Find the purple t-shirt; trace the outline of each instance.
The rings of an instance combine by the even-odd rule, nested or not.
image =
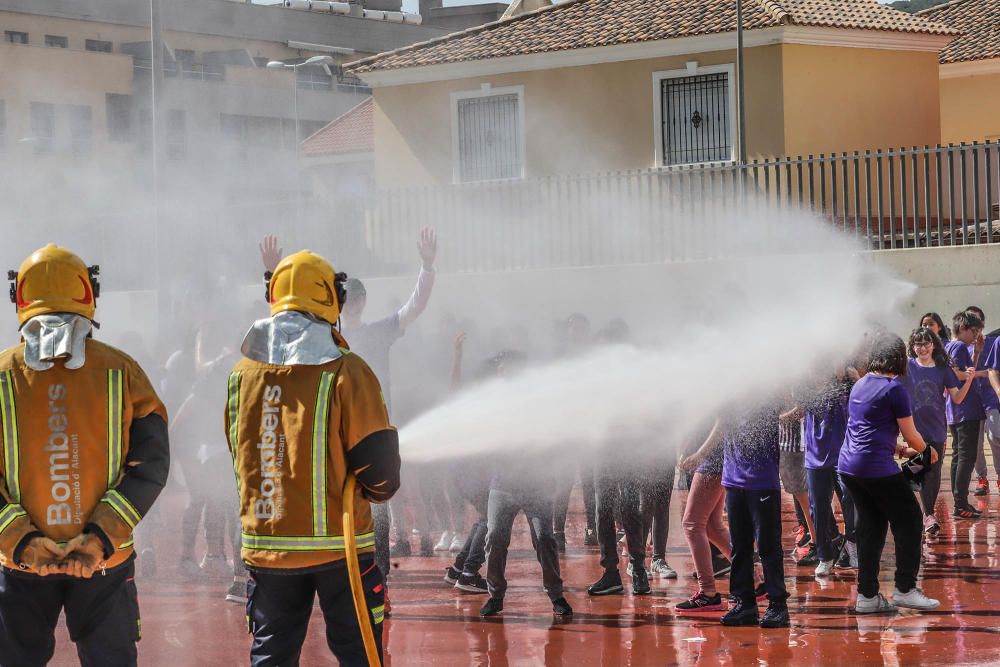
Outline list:
[[[946,389],[959,387],[959,382],[952,367],[922,367],[914,358],[908,361],[908,370],[903,382],[910,397],[915,427],[925,441],[941,444],[945,442],[947,435],[947,426],[945,413],[946,405],[944,394]]]
[[[900,378],[888,378],[870,373],[860,379],[851,391],[848,408],[847,437],[841,450],[837,468],[840,473],[862,478],[879,478],[900,474],[900,469],[893,459],[899,434],[898,419],[912,416],[909,397]]]
[[[746,413],[727,434],[724,439],[724,456],[722,478],[722,485],[727,488],[757,491],[779,490],[779,450],[778,439],[779,435],[778,412],[775,407]]]
[[[955,405],[948,397],[946,411],[948,424],[952,425],[970,421],[977,421],[985,419],[985,415],[980,394],[975,381],[961,404]],[[945,347],[953,363],[958,369],[963,370],[973,366],[971,347],[957,340],[952,340],[947,343]]]
[[[847,421],[847,403],[848,389],[844,381],[832,380],[816,396],[807,402],[803,422],[803,435],[805,454],[805,468],[814,470],[835,468],[846,435]]]
[[[981,403],[985,413],[994,408],[1000,410],[1000,400],[992,387],[988,378],[977,378],[974,382],[974,386],[980,395]],[[986,336],[984,339],[984,344],[976,367],[978,371],[985,370],[992,367],[988,365],[989,357],[996,345],[997,336]],[[973,354],[974,346],[969,346],[970,354]]]

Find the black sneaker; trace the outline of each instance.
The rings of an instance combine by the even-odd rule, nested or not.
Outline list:
[[[462,573],[454,587],[458,589],[470,593],[488,593],[487,583],[483,577],[477,573],[473,574]]]
[[[728,626],[755,626],[759,624],[759,613],[756,604],[752,605],[748,605],[737,599],[728,612],[722,616],[720,620],[721,624]]]
[[[714,578],[720,578],[730,573],[731,569],[731,564],[730,560],[721,555],[713,556],[713,560]]]
[[[560,617],[565,617],[572,616],[573,612],[572,608],[564,597],[561,597],[552,602],[553,614]]]
[[[241,604],[247,604],[247,582],[243,580],[237,581],[235,579],[229,588],[225,597],[226,601]]]
[[[558,553],[565,554],[566,552],[567,545],[565,533],[560,531],[561,532],[554,532],[553,535],[554,540],[555,540]]]
[[[444,581],[450,585],[455,585],[463,574],[453,566],[449,566],[446,570],[446,573],[444,577]]]
[[[981,518],[981,513],[970,505],[968,504],[962,507],[956,506],[953,513],[953,517],[958,519],[973,520]]]
[[[405,541],[398,541],[390,547],[390,557],[398,558],[399,557],[408,557],[412,555],[410,543],[404,540]]]
[[[430,536],[421,536],[419,557],[433,557],[435,554],[433,541]]]
[[[584,546],[598,546],[599,543],[594,529],[589,528],[585,530],[585,534],[583,542]]]
[[[503,598],[498,598],[490,597],[481,608],[479,614],[483,617],[489,617],[499,615],[503,610]]]
[[[721,595],[718,593],[711,597],[699,591],[699,593],[690,599],[679,603],[675,607],[676,610],[681,612],[716,611],[721,611],[724,609]]]
[[[785,628],[790,627],[790,620],[787,605],[784,601],[780,602],[771,601],[759,623],[761,628]]]
[[[651,593],[651,588],[649,584],[648,575],[644,567],[640,566],[636,568],[633,568],[632,577],[632,590],[634,595],[646,595]]]
[[[623,586],[620,573],[616,570],[607,570],[598,581],[591,585],[588,589],[588,594],[597,596],[623,592]]]
[[[803,566],[808,566],[817,565],[819,561],[816,548],[814,544],[810,544],[807,552],[801,555],[796,561],[796,565]]]

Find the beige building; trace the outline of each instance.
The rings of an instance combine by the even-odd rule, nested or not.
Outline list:
[[[360,61],[347,68],[374,88],[376,167],[380,187],[459,182],[734,161],[737,156],[734,5],[727,1],[576,0]],[[746,139],[749,158],[933,144],[941,140],[937,68],[938,53],[958,32],[929,19],[899,12],[871,0],[796,2],[745,2]]]
[[[1000,140],[1000,0],[955,0],[920,13],[927,19],[946,24],[960,31],[961,35],[942,50],[940,57],[942,141],[948,143]]]

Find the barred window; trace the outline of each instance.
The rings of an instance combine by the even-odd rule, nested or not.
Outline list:
[[[522,132],[518,93],[510,93],[457,99],[457,177],[460,182],[467,182],[519,178],[523,175]]]
[[[728,161],[733,159],[732,121],[730,113],[729,73],[722,72],[703,75],[665,78],[660,81],[660,94],[662,133],[663,166],[711,162]]]

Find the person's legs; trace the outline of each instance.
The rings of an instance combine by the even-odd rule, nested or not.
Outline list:
[[[526,498],[524,505],[525,514],[535,538],[534,542],[535,546],[537,559],[541,567],[543,584],[551,601],[563,598],[563,581],[561,576],[556,543],[552,533],[552,511],[553,505],[551,496],[540,495]]]
[[[42,667],[50,662],[55,650],[55,630],[63,604],[64,592],[64,583],[55,579],[16,573],[0,568],[0,667]]]
[[[841,475],[837,472],[835,490],[839,499],[842,511],[844,523],[844,533],[845,537],[849,542],[856,543],[857,539],[856,532],[856,512],[853,500],[849,491],[843,482]]]
[[[654,467],[650,474],[643,475],[643,484],[641,498],[641,513],[643,517],[643,533],[644,537],[652,535],[652,560],[666,560],[666,548],[669,531],[670,518],[669,513],[675,474],[675,462],[672,458],[669,462],[661,466]]]
[[[780,453],[779,470],[781,484],[785,491],[794,497],[802,512],[802,518],[814,543],[817,538],[812,517],[808,509],[810,507],[804,462],[804,452],[784,452]]]
[[[597,503],[596,496],[595,474],[594,467],[590,462],[580,463],[579,469],[585,514],[586,518],[587,530],[596,533],[596,507]]]
[[[857,538],[858,556],[858,593],[870,598],[878,594],[879,590],[878,578],[882,553],[888,528],[888,522],[871,490],[871,480],[841,474],[842,479],[853,500],[856,513],[855,533]]]
[[[784,582],[783,551],[781,541],[781,500],[779,490],[769,491],[745,491],[749,513],[753,520],[753,530],[764,573],[764,581],[769,602],[783,603],[789,597]]]
[[[1000,483],[1000,410],[992,408],[987,411],[986,430],[986,435],[991,451],[994,470],[997,475],[998,481]]]
[[[138,597],[134,579],[134,562],[128,562],[109,571],[103,576],[71,581],[66,584],[65,610],[67,626],[71,640],[76,644],[78,656],[82,667],[125,667],[137,664],[136,642],[140,639],[140,622]]]
[[[369,665],[360,626],[354,604],[347,567],[345,563],[342,567],[333,568],[314,573],[312,577],[326,625],[326,637],[329,648],[341,666],[365,667]],[[383,578],[371,556],[362,555],[359,560],[365,603],[379,656],[381,662],[383,649],[382,642],[384,611],[384,595]]]
[[[707,595],[712,596],[716,593],[714,570],[711,557],[709,528],[710,522],[715,521],[718,514],[718,525],[712,526],[713,530],[723,530],[722,540],[728,544],[729,536],[722,525],[721,508],[726,493],[721,485],[720,478],[696,472],[691,482],[682,522],[686,538],[692,557],[701,591]]]
[[[732,568],[730,574],[730,596],[751,607],[756,607],[754,579],[754,546],[755,534],[753,516],[749,506],[751,498],[749,492],[738,489],[728,488],[726,492],[726,508],[729,519],[729,528],[732,547]]]
[[[986,479],[988,474],[987,466],[985,456],[985,448],[987,425],[985,420],[980,423],[980,432],[978,437],[976,459],[974,469],[977,479],[982,480]]]
[[[572,469],[561,471],[556,480],[556,489],[553,504],[553,525],[552,530],[556,533],[564,534],[567,519],[569,503],[574,481],[574,475]]]
[[[894,537],[896,565],[895,576],[896,590],[905,593],[913,589],[916,585],[921,559],[921,512],[907,480],[900,474],[888,478],[876,485],[872,485],[872,494],[881,505],[883,513],[886,517]]]
[[[968,421],[957,424],[952,427],[956,445],[956,462],[953,462],[954,478],[953,496],[956,508],[962,508],[969,505],[968,496],[970,483],[977,453],[980,430],[980,421]]]
[[[489,492],[488,511],[488,524],[486,542],[487,585],[491,597],[503,599],[508,585],[505,576],[507,558],[511,537],[511,531],[514,520],[521,508],[520,501],[509,492],[493,489]]]
[[[617,536],[615,528],[614,514],[620,499],[620,476],[605,467],[599,467],[596,472],[597,506],[597,535],[601,553],[600,563],[605,570],[618,570]]]
[[[643,522],[640,510],[640,490],[639,475],[635,473],[625,475],[619,488],[620,490],[622,526],[626,536],[626,545],[633,570],[637,568],[645,569],[645,535],[643,531]]]
[[[835,484],[836,471],[832,469],[806,469],[809,500],[809,506],[816,532],[813,537],[817,547],[817,554],[820,561],[833,561],[836,555],[831,537],[831,532],[836,530],[835,519],[832,508],[833,488]]]
[[[928,442],[927,444],[935,449],[938,454],[938,461],[931,466],[929,470],[925,473],[920,490],[920,496],[923,507],[924,514],[928,516],[935,514],[935,508],[940,489],[945,445],[941,443]]]
[[[470,532],[464,550],[468,549],[461,569],[464,574],[478,574],[486,558],[485,547],[488,528],[488,505],[489,491],[488,487],[484,487],[481,492],[471,497],[470,501],[477,514],[477,520]]]
[[[315,595],[315,586],[312,576],[308,574],[290,575],[252,572],[249,579],[248,590],[247,617],[253,640],[250,651],[250,663],[252,667],[293,667],[298,664],[300,652],[306,635]]]

